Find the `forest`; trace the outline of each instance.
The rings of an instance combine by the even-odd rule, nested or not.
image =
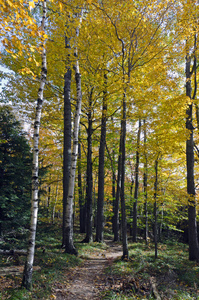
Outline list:
[[[0,234],[0,299],[199,299],[199,219],[198,215],[199,155],[199,122],[198,81],[199,3],[195,0],[145,0],[0,0]]]

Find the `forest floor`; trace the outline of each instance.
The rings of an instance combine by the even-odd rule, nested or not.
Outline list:
[[[57,300],[73,300],[79,299],[83,300],[90,299],[100,299],[102,293],[111,288],[112,284],[114,284],[114,279],[110,273],[106,273],[106,268],[111,266],[113,262],[116,258],[121,258],[122,254],[122,248],[120,244],[116,244],[109,241],[105,241],[106,246],[107,244],[107,249],[96,253],[92,255],[92,257],[85,259],[81,265],[66,271],[65,274],[63,274],[66,279],[65,284],[55,283],[52,290]]]
[[[105,243],[99,243],[93,242],[89,244],[83,243],[84,235],[75,231],[75,244],[78,251],[78,256],[66,254],[60,246],[61,236],[61,227],[47,224],[41,224],[38,228],[37,242],[35,254],[33,277],[33,287],[31,292],[21,288],[22,274],[24,266],[25,256],[0,255],[0,299],[21,300],[31,300],[35,299],[44,300],[74,300],[72,299],[91,300],[136,300],[152,299],[167,300],[199,300],[199,263],[188,261],[188,248],[187,244],[178,242],[176,238],[164,239],[164,243],[158,243],[158,259],[154,258],[154,245],[152,241],[149,241],[148,246],[141,238],[138,243],[132,243],[129,238],[128,246],[129,250],[129,260],[122,260],[122,243],[112,243],[113,236],[107,231],[105,237]],[[8,250],[13,249],[26,249],[24,234],[14,232],[9,234],[0,240],[0,249]]]

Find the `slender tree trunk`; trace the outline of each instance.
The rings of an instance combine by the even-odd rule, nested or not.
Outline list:
[[[92,135],[93,131],[92,126],[92,113],[91,115],[92,107],[92,96],[93,90],[92,88],[89,98],[89,103],[88,120],[88,124],[87,135],[88,133],[87,142],[87,146],[88,144],[87,151],[87,177],[86,196],[86,211],[87,215],[86,220],[86,236],[83,242],[88,243],[89,243],[93,240],[92,229],[92,220],[93,216],[92,211],[92,199],[93,185],[92,166]]]
[[[114,171],[112,171],[112,201],[113,213],[115,209],[115,201],[116,195],[115,188],[116,180],[116,176]],[[113,214],[112,221],[112,230],[114,234],[114,216]]]
[[[120,141],[118,161],[118,167],[117,182],[117,186],[115,202],[114,211],[114,241],[119,241],[120,237],[119,239],[119,205],[121,189],[121,165],[122,161],[121,150],[122,143],[121,142],[121,138],[122,136],[120,132]]]
[[[55,199],[52,212],[52,224],[54,224],[55,213],[55,209],[57,201],[58,195],[59,180],[59,176],[58,174],[57,183],[55,194]]]
[[[63,156],[63,221],[62,234],[63,232],[62,241],[62,247],[65,247],[66,241],[65,243],[66,229],[66,213],[67,201],[68,193],[69,181],[71,162],[71,145],[72,131],[71,110],[71,76],[70,55],[70,50],[71,50],[69,38],[65,37],[66,50],[68,51],[67,64],[67,70],[64,77],[64,135]]]
[[[122,240],[123,250],[123,254],[122,258],[125,259],[123,258],[129,259],[128,247],[127,236],[127,227],[126,216],[125,197],[125,159],[126,153],[125,149],[126,137],[126,92],[124,91],[123,99],[123,103],[122,107],[123,111],[121,125],[121,172],[121,205],[122,225]]]
[[[49,183],[48,189],[47,202],[47,219],[49,216],[49,211],[50,205],[51,191],[51,186]]]
[[[155,251],[155,258],[156,260],[158,256],[157,247],[157,235],[158,231],[157,224],[157,197],[158,181],[158,157],[155,162],[155,174],[154,191],[154,235]]]
[[[107,110],[107,76],[105,73],[104,77],[104,81],[105,87],[104,85],[103,106],[102,110],[101,131],[101,135],[99,153],[99,159],[98,180],[98,191],[97,210],[97,214],[96,235],[96,241],[99,242],[103,242],[104,219],[104,157],[105,153],[106,137],[106,130]]]
[[[144,205],[145,211],[145,239],[147,245],[148,243],[148,204],[147,187],[147,168],[148,170],[147,161],[146,144],[146,122],[144,118],[144,172],[143,177],[144,195],[145,201]]]
[[[79,141],[78,148],[78,186],[79,200],[80,218],[80,233],[85,233],[85,216],[86,218],[85,211],[85,205],[83,197],[82,184],[82,179],[81,162],[81,144]]]
[[[194,130],[192,118],[193,103],[191,93],[191,74],[192,76],[191,67],[191,57],[187,52],[186,59],[186,96],[189,97],[190,101],[187,105],[186,116],[186,129],[188,129],[190,134],[186,142],[186,153],[187,175],[187,191],[189,199],[188,200],[188,221],[189,243],[189,260],[195,260],[199,261],[199,253],[198,236],[197,232],[196,211],[195,189],[194,176],[194,147],[193,132]]]
[[[24,269],[23,275],[22,286],[30,290],[32,286],[32,275],[34,258],[35,246],[36,229],[37,225],[38,207],[38,188],[39,182],[38,177],[39,163],[38,165],[39,155],[39,151],[38,147],[39,141],[39,134],[41,115],[42,108],[43,102],[43,94],[46,81],[47,72],[46,51],[43,44],[42,57],[42,66],[40,82],[40,87],[39,87],[37,103],[35,119],[34,128],[33,151],[33,158],[32,181],[32,188],[31,211],[31,219],[30,228],[27,257]],[[43,0],[43,15],[41,25],[43,32],[45,32],[46,10],[46,0]]]
[[[133,218],[133,206],[134,202],[133,193],[133,188],[134,184],[133,173],[132,176],[130,190],[130,202],[131,206],[130,211],[130,219]],[[133,234],[133,227],[131,223],[130,228],[130,236],[134,235]]]
[[[115,212],[115,200],[116,196],[115,187],[116,182],[115,167],[115,153],[113,148],[113,158],[112,158],[109,150],[107,146],[107,143],[106,145],[106,149],[111,163],[112,175],[112,197],[113,201],[112,199],[113,209],[113,213]],[[112,230],[114,234],[114,216],[113,214],[112,220]]]
[[[135,186],[134,197],[133,214],[133,233],[132,240],[133,242],[137,242],[137,202],[138,198],[139,180],[139,160],[140,156],[139,151],[140,143],[141,125],[141,120],[139,120],[139,124],[137,136],[137,145],[136,156],[135,173]]]

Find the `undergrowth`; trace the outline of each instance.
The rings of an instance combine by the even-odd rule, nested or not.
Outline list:
[[[159,244],[158,249],[158,258],[154,259],[154,247],[153,243],[147,245],[143,242],[136,243],[129,243],[129,261],[120,259],[107,263],[107,267],[105,271],[107,279],[107,288],[101,292],[100,299],[119,299],[124,300],[137,299],[141,300],[146,299],[150,300],[155,299],[151,281],[153,281],[161,299],[167,300],[171,299],[176,300],[195,300],[199,299],[199,263],[188,261],[188,246],[184,244],[173,241],[169,241]],[[85,235],[75,233],[75,244],[79,253],[78,257],[66,254],[61,247],[61,226],[43,224],[39,224],[37,232],[35,258],[34,265],[41,268],[33,273],[33,287],[31,291],[27,291],[21,288],[22,275],[13,276],[15,275],[0,276],[0,300],[9,299],[13,300],[22,299],[28,300],[33,299],[55,299],[52,287],[59,283],[60,287],[66,285],[67,279],[64,275],[66,271],[82,264],[84,259],[88,259],[94,255],[98,254],[103,256],[108,246],[104,243],[97,243],[93,242],[89,244],[81,243]],[[0,241],[0,249],[26,249],[27,232],[24,231],[19,234],[12,233]],[[11,256],[9,257],[0,255],[0,268],[16,265],[24,266],[24,256],[19,256],[17,261]],[[110,234],[105,238],[111,239]]]

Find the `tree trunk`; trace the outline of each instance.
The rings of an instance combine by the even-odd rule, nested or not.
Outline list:
[[[125,198],[125,157],[126,153],[125,149],[126,135],[126,94],[124,90],[122,109],[123,109],[123,111],[121,125],[121,205],[122,225],[122,240],[123,250],[123,254],[122,258],[125,259],[123,258],[129,259],[128,247],[127,238],[127,226],[126,217]]]
[[[42,66],[40,82],[40,86],[38,91],[38,95],[36,111],[34,127],[33,150],[33,158],[32,181],[32,188],[31,211],[31,216],[30,231],[29,236],[27,257],[24,269],[23,276],[22,285],[27,289],[31,289],[32,285],[32,275],[34,258],[35,246],[36,229],[37,225],[38,207],[38,188],[39,182],[38,177],[39,163],[38,165],[39,157],[39,151],[38,147],[39,141],[39,134],[41,115],[42,108],[43,102],[43,94],[46,81],[47,72],[46,51],[43,44],[42,57]],[[41,25],[43,32],[45,32],[46,10],[46,0],[43,0],[43,15]]]
[[[137,242],[137,201],[138,197],[139,181],[139,157],[140,159],[139,151],[140,143],[141,125],[141,120],[139,120],[139,124],[137,136],[137,145],[136,156],[135,173],[135,187],[134,196],[133,213],[133,231],[132,240],[133,242]]]
[[[157,197],[158,181],[158,157],[155,162],[155,174],[154,191],[154,235],[155,251],[155,258],[156,260],[158,256],[157,249],[157,231],[158,233],[157,224]]]
[[[186,142],[186,153],[187,175],[187,182],[188,204],[188,221],[189,243],[189,260],[195,260],[199,261],[199,250],[197,230],[196,213],[195,187],[194,178],[194,147],[193,132],[194,128],[193,126],[192,117],[193,103],[191,95],[191,69],[190,71],[191,65],[191,58],[188,53],[186,56],[186,96],[189,97],[190,101],[187,105],[186,114],[186,129],[188,129],[190,134]]]
[[[148,243],[148,212],[147,189],[147,167],[148,169],[147,162],[146,144],[146,122],[144,118],[144,172],[143,177],[144,195],[145,201],[144,205],[145,215],[145,236],[146,246]]]
[[[114,211],[114,242],[119,241],[119,205],[121,189],[121,165],[122,161],[121,152],[121,148],[122,144],[121,139],[122,136],[120,132],[120,141],[118,161],[118,166],[117,183],[117,187],[115,200]]]
[[[106,130],[107,110],[107,76],[105,73],[104,78],[104,85],[103,106],[102,110],[101,131],[101,135],[99,153],[99,159],[98,180],[98,191],[97,210],[97,214],[96,235],[96,241],[99,242],[103,242],[104,219],[104,159],[106,140]]]
[[[77,250],[74,246],[73,239],[73,204],[75,181],[75,176],[76,168],[78,153],[78,138],[80,122],[81,106],[82,101],[81,82],[81,75],[79,69],[79,65],[77,57],[76,59],[75,72],[75,76],[77,92],[77,100],[75,118],[74,122],[73,143],[73,147],[70,172],[69,184],[67,201],[66,212],[66,228],[65,243],[66,241],[65,248],[65,252],[71,254],[77,254]]]
[[[82,180],[81,163],[81,145],[79,141],[78,148],[78,188],[79,198],[79,202],[80,216],[79,214],[80,222],[80,233],[85,233],[85,216],[86,218],[85,211],[85,205],[83,196],[82,185]]]
[[[54,224],[55,212],[56,205],[58,196],[58,192],[59,182],[59,176],[58,174],[57,183],[55,194],[55,200],[53,205],[52,214],[52,224]]]
[[[132,176],[130,188],[130,219],[133,218],[133,206],[134,202],[133,195],[133,188],[134,184],[133,173]],[[130,226],[130,236],[133,236],[133,227],[131,223]]]
[[[112,199],[113,211],[114,214],[115,210],[115,200],[116,196],[115,189],[116,180],[115,169],[115,152],[113,148],[113,158],[112,158],[109,150],[107,146],[107,143],[106,145],[106,149],[111,163],[112,177]],[[112,221],[112,230],[114,234],[114,216],[113,214]]]
[[[69,179],[71,163],[71,137],[72,133],[71,110],[71,77],[70,56],[70,48],[71,50],[69,38],[65,37],[65,42],[66,46],[65,46],[68,51],[67,64],[67,70],[64,77],[64,135],[63,156],[63,224],[62,231],[63,235],[62,240],[62,247],[64,248],[66,243],[65,241],[66,231],[65,233],[66,227],[66,215],[67,199],[68,195]]]
[[[92,107],[92,99],[93,87],[92,89],[89,96],[89,100],[88,119],[88,124],[87,135],[88,133],[87,142],[87,146],[88,144],[87,151],[87,177],[86,196],[86,236],[83,242],[88,243],[89,243],[93,240],[92,229],[92,216],[93,218],[92,209],[92,195],[93,187],[92,168],[92,132],[93,134],[92,125],[92,113],[91,115]]]
[[[65,252],[70,254],[74,254],[77,255],[77,251],[74,245],[73,238],[73,212],[74,198],[75,178],[76,168],[78,153],[78,139],[80,124],[81,107],[82,101],[81,78],[81,73],[80,75],[78,56],[77,47],[77,43],[76,45],[74,55],[75,60],[76,62],[74,66],[75,74],[76,87],[77,97],[76,109],[74,122],[73,139],[73,147],[71,159],[71,163],[69,180],[68,193],[66,207],[66,217],[65,240]],[[77,27],[76,30],[76,39],[78,39],[79,33],[79,27]],[[81,9],[80,19],[80,23],[81,23],[83,10]]]

